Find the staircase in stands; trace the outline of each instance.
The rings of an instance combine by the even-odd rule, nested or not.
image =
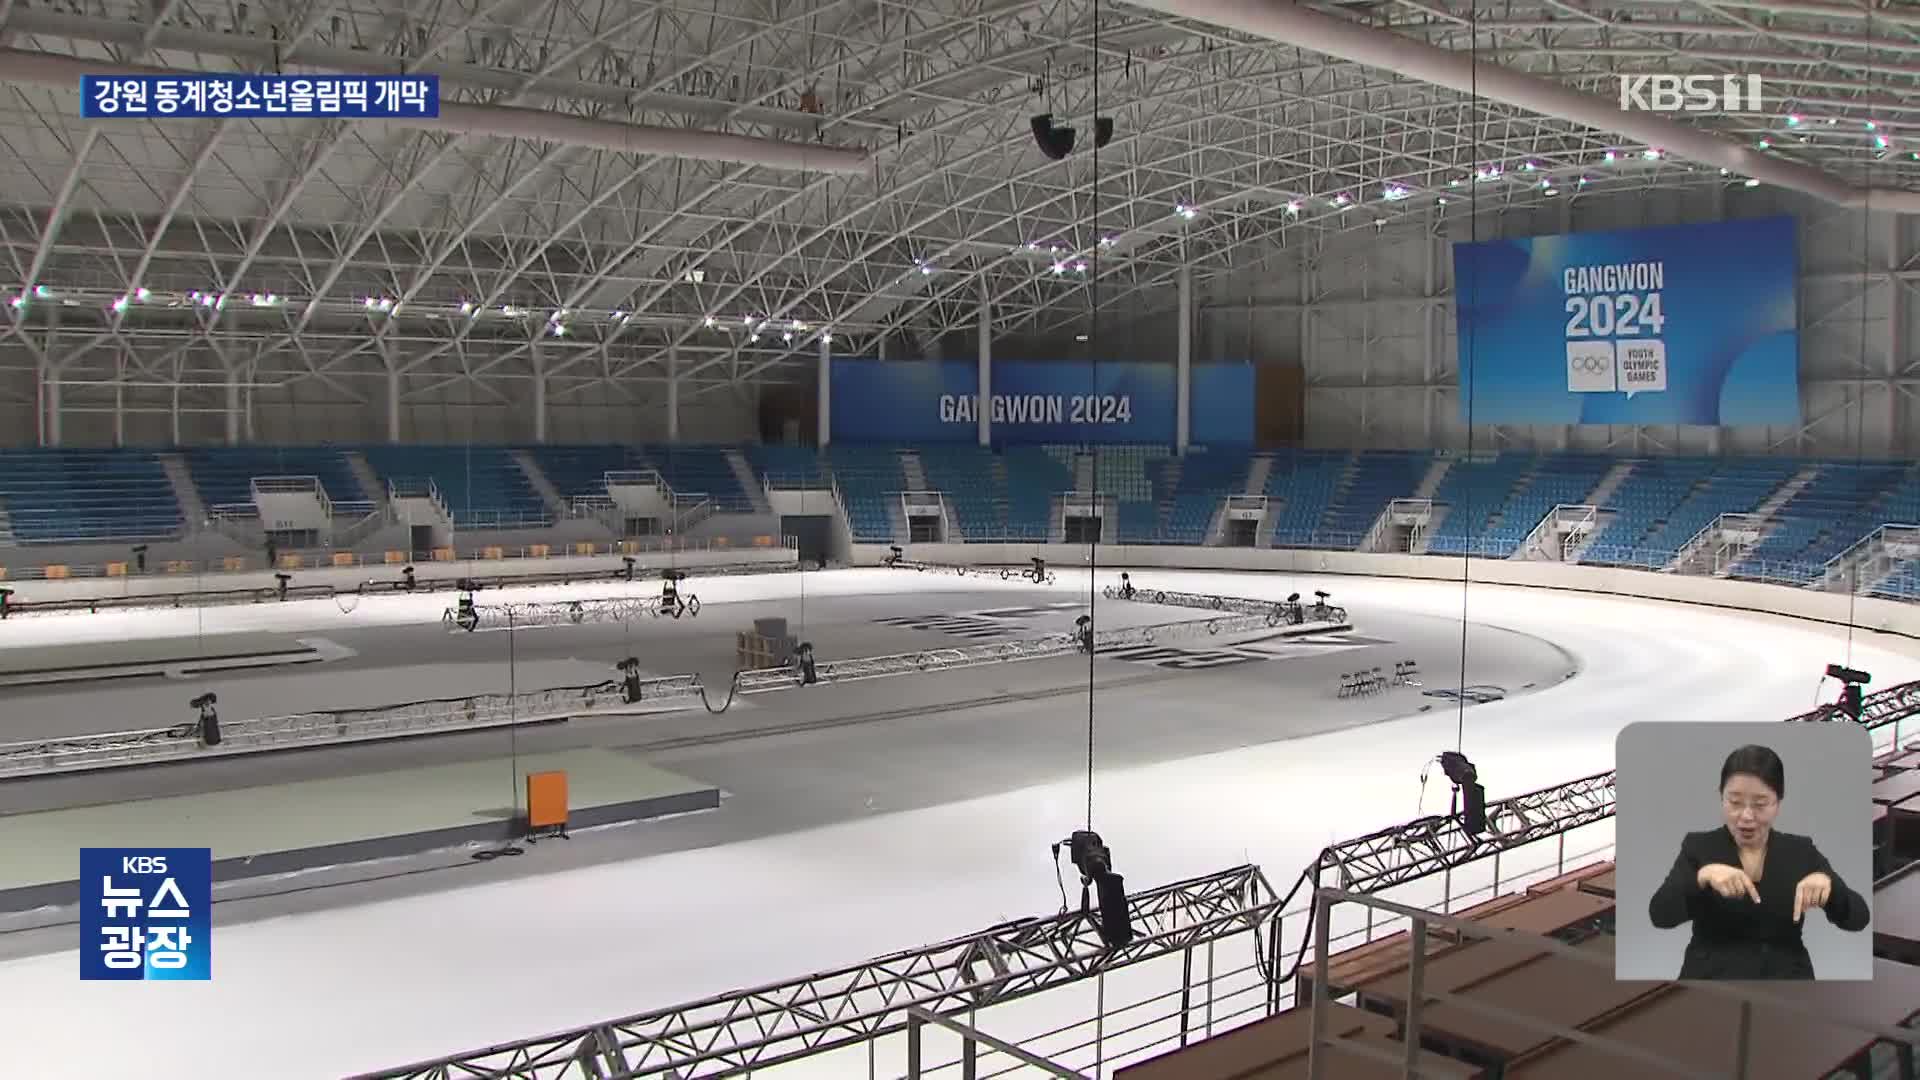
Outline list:
[[[13,546],[17,541],[11,528],[10,519],[6,511],[4,503],[0,503],[0,546]]]
[[[993,503],[996,524],[1001,537],[1007,536],[1009,530],[1008,479],[1003,456],[997,453],[992,456],[991,468]]]
[[[1155,536],[1165,536],[1171,517],[1175,495],[1178,490],[1184,458],[1176,456],[1167,460],[1162,472],[1162,495],[1156,507],[1155,522]]]
[[[362,453],[358,451],[347,451],[342,454],[350,470],[364,492],[367,499],[372,502],[376,511],[384,516],[390,508],[388,487],[375,471]]]
[[[560,493],[530,453],[522,449],[513,449],[509,454],[523,473],[532,489],[540,496],[545,506],[556,522],[562,521],[570,516],[570,508]]]
[[[764,485],[742,452],[737,449],[730,449],[726,451],[725,457],[733,473],[747,497],[755,513],[768,514],[772,512],[771,505],[767,497]]]
[[[1585,504],[1597,508],[1597,519],[1590,529],[1575,538],[1564,548],[1562,562],[1579,563],[1586,550],[1594,545],[1605,532],[1618,513],[1607,505],[1613,494],[1631,477],[1637,462],[1625,461],[1612,466],[1586,498]]]
[[[1242,494],[1249,495],[1264,495],[1273,465],[1272,456],[1263,454],[1253,458]]]
[[[162,453],[155,456],[166,475],[189,531],[197,531],[205,525],[208,519],[206,506],[199,493],[183,455],[175,453]]]

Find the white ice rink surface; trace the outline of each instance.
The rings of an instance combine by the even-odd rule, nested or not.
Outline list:
[[[238,1078],[340,1076],[644,1011],[712,993],[802,975],[1059,907],[1048,843],[1084,824],[1084,788],[1078,781],[741,844],[220,928],[217,913],[210,983],[80,983],[74,952],[0,963],[0,1076]],[[1474,585],[1465,595],[1467,618],[1539,635],[1577,655],[1581,677],[1546,691],[1467,710],[1464,747],[1495,798],[1610,769],[1615,733],[1633,719],[1741,720],[1782,718],[1810,707],[1823,665],[1841,660],[1874,673],[1877,686],[1920,678],[1920,664],[1875,635],[1856,635],[1848,655],[1842,629],[1675,604]],[[1096,776],[1094,821],[1134,890],[1253,861],[1283,890],[1322,846],[1421,814],[1418,774],[1428,758],[1455,745],[1456,712],[1447,707],[1415,719]],[[286,630],[436,618],[445,595],[365,600],[351,617],[325,602],[208,611],[205,631]],[[0,636],[47,643],[195,632],[197,614],[171,612],[9,620]],[[1459,616],[1462,585],[1336,578],[1324,583],[1364,631],[1367,611],[1384,607]],[[1192,591],[1275,597],[1316,586],[1307,576],[1144,571],[1135,577]],[[981,588],[980,580],[850,570],[806,576],[813,595]],[[790,579],[736,578],[698,584],[706,603],[793,595]],[[1085,576],[1061,571],[1060,591],[1085,595]],[[1438,659],[1422,662],[1430,685],[1446,685]],[[1430,786],[1427,813],[1446,795]]]

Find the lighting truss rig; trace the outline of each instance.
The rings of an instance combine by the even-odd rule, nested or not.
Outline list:
[[[1419,821],[1327,847],[1286,895],[1280,897],[1257,866],[1244,866],[1131,895],[1127,903],[1140,932],[1129,944],[1109,949],[1083,912],[1017,920],[965,937],[806,978],[745,990],[575,1030],[370,1074],[354,1080],[450,1080],[457,1077],[509,1075],[529,1080],[617,1077],[698,1078],[740,1074],[902,1031],[915,1008],[962,1019],[969,1011],[1084,980],[1110,970],[1253,933],[1261,943],[1259,973],[1270,987],[1270,1009],[1278,1010],[1281,990],[1300,967],[1278,968],[1280,922],[1294,898],[1334,873],[1353,892],[1376,892],[1611,816],[1614,787],[1609,773],[1488,805],[1489,818],[1502,825],[1503,843]]]
[[[1860,724],[1873,730],[1920,714],[1920,680],[1896,685],[1863,697]],[[1788,719],[1794,722],[1822,722],[1851,720],[1836,703],[1829,703]]]
[[[1144,589],[1133,586],[1129,575],[1123,573],[1121,583],[1104,587],[1102,591],[1106,598],[1177,607],[1254,614],[1276,613],[1279,617],[1275,623],[1329,622],[1344,623],[1348,617],[1347,609],[1329,604],[1329,593],[1316,593],[1316,603],[1303,606],[1297,593],[1282,601],[1244,598],[1156,589]]]
[[[829,1050],[863,1043],[906,1029],[915,1010],[954,1016],[1197,947],[1222,938],[1259,930],[1278,913],[1279,901],[1256,866],[1241,867],[1133,894],[1128,901],[1138,932],[1130,943],[1113,949],[1102,943],[1093,919],[1081,912],[1015,921],[975,934],[854,966],[468,1054],[364,1075],[354,1080],[425,1080],[510,1075],[523,1080],[671,1077],[681,1080],[748,1073]]]
[[[964,577],[997,578],[1001,580],[1022,579],[1036,585],[1052,585],[1057,579],[1055,573],[1048,568],[1044,559],[1037,557],[1030,559],[1030,565],[1024,568],[979,566],[975,565],[934,563],[907,559],[901,546],[894,545],[882,560],[882,565],[889,569],[944,573]]]
[[[200,589],[148,594],[43,600],[20,600],[18,587],[10,588],[8,601],[0,610],[0,618],[49,613],[81,611],[167,609],[268,603],[316,599],[355,600],[371,596],[457,591],[471,592],[487,588],[524,587],[616,580],[630,582],[656,579],[683,572],[668,568],[650,569],[635,567],[632,557],[624,557],[622,566],[615,570],[576,571],[521,575],[497,575],[444,578],[420,577],[412,566],[403,567],[394,578],[366,580],[355,586],[303,585],[295,583],[296,574],[278,572],[275,585],[252,588]],[[793,572],[793,566],[769,563],[710,564],[699,567],[700,576],[731,576]]]
[[[699,616],[701,605],[697,595],[680,592],[672,602],[662,597],[605,597],[579,600],[506,604],[478,604],[470,593],[462,596],[455,607],[446,609],[441,620],[449,630],[471,632],[591,624],[623,624],[650,618],[669,617],[676,618]]]

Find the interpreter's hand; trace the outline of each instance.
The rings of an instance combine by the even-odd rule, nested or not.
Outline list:
[[[1796,886],[1793,917],[1795,922],[1801,921],[1804,913],[1823,908],[1831,896],[1832,890],[1832,880],[1826,873],[1816,871],[1803,878]]]
[[[1756,903],[1761,901],[1754,883],[1740,867],[1724,864],[1709,864],[1702,867],[1696,876],[1697,883],[1701,888],[1708,889],[1727,899],[1737,899],[1744,896]]]

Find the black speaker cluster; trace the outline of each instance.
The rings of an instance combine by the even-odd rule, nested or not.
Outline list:
[[[1030,122],[1035,143],[1045,156],[1056,161],[1065,159],[1074,149],[1077,139],[1077,132],[1074,127],[1056,124],[1051,112],[1032,116]],[[1112,117],[1095,117],[1094,144],[1095,148],[1103,148],[1110,142],[1114,132],[1114,122]]]

